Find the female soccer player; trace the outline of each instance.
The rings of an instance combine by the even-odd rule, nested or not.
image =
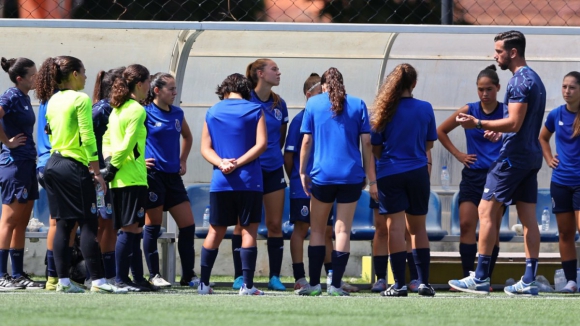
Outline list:
[[[304,110],[303,110],[295,116],[290,125],[286,142],[284,157],[284,166],[289,177],[290,181],[290,223],[294,223],[294,229],[290,241],[293,271],[295,282],[294,290],[299,290],[308,284],[308,282],[305,277],[305,272],[303,260],[303,243],[308,233],[310,226],[310,199],[307,194],[303,191],[299,173],[300,159],[300,152],[303,136],[300,132],[300,128],[303,120]],[[303,90],[305,96],[307,100],[311,97],[319,94],[323,91],[320,82],[320,76],[313,72],[304,83]],[[331,257],[333,247],[332,238],[332,210],[329,215],[327,226],[325,242],[326,247],[325,266],[326,272],[332,270]],[[311,171],[312,165],[312,160],[310,160],[307,172]]]
[[[185,187],[181,176],[186,173],[186,162],[191,149],[193,138],[182,109],[172,105],[177,94],[175,80],[172,75],[165,73],[158,73],[153,76],[145,108],[147,115],[145,123],[147,130],[145,157],[149,162],[147,174],[149,190],[146,207],[145,223],[143,239],[143,248],[150,275],[149,281],[156,286],[165,287],[172,286],[159,273],[159,259],[157,251],[157,239],[160,231],[163,211],[169,211],[179,228],[178,249],[181,258],[182,270],[181,285],[188,285],[194,276],[193,272],[195,255],[194,246],[195,225],[193,215]],[[183,140],[180,148],[181,136]]]
[[[201,258],[201,279],[198,289],[198,294],[210,294],[214,292],[209,286],[211,271],[218,253],[218,249],[228,226],[238,224],[242,230],[242,245],[240,252],[243,275],[243,282],[239,291],[239,295],[264,295],[263,291],[256,289],[253,284],[253,279],[257,256],[256,235],[261,216],[263,189],[262,171],[258,158],[267,149],[267,131],[265,115],[260,105],[250,102],[252,85],[242,74],[232,74],[225,79],[216,91],[221,101],[208,110],[202,133],[201,146],[201,153],[206,160],[213,165],[213,173],[210,188],[210,228],[202,247]]]
[[[265,115],[268,132],[268,149],[259,157],[264,180],[263,196],[266,225],[268,229],[268,254],[270,271],[268,289],[278,291],[285,291],[285,287],[279,279],[283,257],[283,251],[284,243],[282,231],[282,220],[286,183],[283,170],[284,160],[281,150],[284,146],[288,120],[288,112],[285,101],[278,95],[272,91],[272,87],[279,85],[281,72],[275,62],[269,59],[259,59],[247,65],[246,76],[252,84],[251,101],[261,105]],[[236,228],[232,242],[232,247],[234,254],[234,266],[240,266],[239,255],[240,236],[239,228]],[[235,274],[238,279],[234,284],[234,288],[240,285],[239,270]]]
[[[336,249],[332,253],[332,264],[333,268],[332,284],[328,292],[331,296],[346,296],[350,294],[341,288],[341,280],[347,264],[350,252],[350,233],[357,202],[366,183],[365,174],[373,181],[371,187],[375,185],[375,172],[369,160],[371,159],[370,130],[366,105],[361,99],[346,94],[341,73],[335,68],[330,68],[322,76],[321,81],[323,93],[308,99],[300,132],[305,134],[302,144],[300,162],[300,174],[303,190],[311,197],[311,227],[310,244],[308,248],[310,283],[299,291],[299,295],[321,295],[320,275],[325,256],[325,237],[327,220],[334,202],[337,202],[335,229]],[[313,165],[311,172],[306,173],[312,150]],[[362,163],[358,142],[362,140]],[[376,199],[376,190],[370,194]]]
[[[35,122],[35,117],[28,93],[33,89],[37,70],[34,62],[26,58],[8,59],[1,57],[1,66],[15,86],[8,89],[0,97],[0,141],[2,145],[0,153],[0,192],[2,199],[2,212],[0,222],[0,290],[29,289],[43,289],[43,285],[32,281],[23,269],[25,238],[26,229],[35,200],[38,199],[38,185],[35,172],[36,166],[36,150],[33,138],[33,130]],[[12,277],[7,273],[7,265],[9,255],[12,262]]]
[[[554,109],[549,113],[539,138],[545,160],[549,167],[553,169],[550,189],[553,205],[552,211],[556,215],[559,233],[559,243],[562,265],[567,282],[561,293],[574,293],[578,291],[577,280],[577,260],[574,242],[576,232],[580,225],[580,163],[578,159],[580,155],[580,142],[578,137],[580,133],[580,72],[572,71],[565,76],[562,85],[562,95],[566,103]],[[556,155],[552,154],[550,139],[555,132]]]
[[[121,76],[126,67],[120,67],[106,72],[101,70],[97,75],[93,95],[93,100],[92,115],[94,131],[96,139],[99,162],[99,167],[102,169],[106,167],[103,155],[103,136],[106,132],[109,121],[109,117],[113,109],[110,104],[110,94],[113,81],[115,76]],[[98,207],[99,224],[98,237],[103,263],[105,277],[109,283],[115,284],[116,265],[115,260],[115,246],[117,238],[117,233],[113,224],[113,211],[110,191],[105,194],[103,207]]]
[[[59,281],[56,288],[57,292],[71,293],[84,292],[79,285],[71,281],[69,277],[70,257],[68,251],[71,231],[79,224],[81,231],[80,247],[92,281],[91,292],[112,293],[125,293],[105,281],[102,269],[98,244],[96,240],[98,225],[97,216],[95,182],[106,192],[107,188],[103,176],[99,173],[97,151],[91,117],[91,101],[87,95],[78,91],[83,89],[86,81],[85,67],[79,59],[67,55],[45,59],[39,71],[37,86],[42,94],[53,94],[48,103],[46,114],[47,123],[46,128],[52,146],[51,155],[45,167],[44,178],[49,204],[51,218],[56,219],[56,233],[54,237],[53,252]],[[94,172],[92,177],[89,171],[89,164]]]
[[[131,292],[156,291],[160,289],[144,279],[141,252],[141,235],[145,217],[145,210],[147,191],[147,172],[144,158],[145,150],[146,129],[145,125],[146,113],[143,107],[138,103],[147,97],[150,84],[150,74],[146,67],[138,64],[129,65],[123,72],[122,76],[114,75],[110,98],[110,104],[113,109],[110,115],[108,128],[103,137],[103,151],[105,158],[106,168],[102,170],[103,178],[110,183],[112,195],[114,223],[115,229],[120,230],[118,234],[115,251],[116,267],[116,285]],[[129,271],[131,267],[133,275],[133,282],[129,278]]]
[[[469,276],[470,271],[474,271],[474,262],[477,254],[476,231],[479,217],[477,208],[481,200],[489,168],[499,155],[502,143],[498,141],[501,134],[494,133],[493,139],[483,129],[465,129],[465,134],[467,145],[467,153],[462,152],[453,144],[448,135],[452,130],[461,125],[455,120],[459,113],[469,114],[481,120],[495,120],[503,118],[504,104],[497,100],[497,93],[500,89],[499,78],[497,74],[495,65],[490,65],[478,74],[476,83],[479,101],[467,104],[459,109],[445,120],[437,129],[438,138],[443,146],[460,162],[464,165],[459,192],[459,200],[460,238],[459,251],[461,258],[463,273],[463,277]],[[499,236],[492,254],[490,265],[490,278],[499,253]],[[504,209],[497,213],[503,215]]]
[[[373,116],[371,120],[373,152],[378,161],[377,166],[377,180],[379,195],[380,214],[386,215],[387,223],[390,260],[395,280],[393,285],[380,294],[384,296],[407,296],[407,287],[405,283],[405,263],[407,254],[405,240],[405,231],[408,227],[411,236],[414,259],[417,266],[420,285],[418,291],[419,295],[432,296],[436,293],[429,284],[429,272],[430,256],[429,243],[426,230],[426,220],[430,191],[427,153],[437,138],[433,108],[430,104],[413,98],[412,93],[417,81],[417,73],[410,64],[400,64],[389,74],[381,87],[375,100]]]

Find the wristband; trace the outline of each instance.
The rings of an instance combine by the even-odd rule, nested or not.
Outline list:
[[[377,181],[370,181],[369,184],[369,186],[372,186],[377,184]]]

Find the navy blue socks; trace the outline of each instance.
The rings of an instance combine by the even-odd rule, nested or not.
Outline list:
[[[413,254],[415,262],[418,275],[418,279],[421,284],[429,285],[430,258],[430,248],[421,248],[417,249],[413,249]]]
[[[127,283],[129,280],[129,270],[131,261],[130,257],[131,253],[132,255],[134,238],[138,236],[137,234],[120,231],[118,235],[115,249],[116,271],[116,281],[118,282]]]
[[[459,254],[460,254],[463,273],[463,277],[469,276],[469,271],[474,271],[475,263],[475,258],[477,254],[477,244],[471,244],[459,243]]]
[[[567,261],[563,261],[562,263],[562,267],[567,281],[572,281],[576,282],[577,276],[577,260],[575,259],[573,260]]]
[[[24,272],[23,267],[24,253],[24,249],[12,249],[12,247],[9,251],[12,264],[12,277],[15,279],[19,278],[23,273]]]
[[[409,269],[410,280],[418,280],[419,278],[418,272],[417,270],[418,268],[416,264],[416,260],[414,256],[413,252],[407,252],[406,256],[407,264],[407,265]]]
[[[9,250],[4,249],[0,249],[0,277],[1,277],[6,274],[7,274],[7,269],[9,254]]]
[[[328,262],[330,263],[324,263],[324,267],[326,275],[328,275],[329,271],[332,270],[332,262]]]
[[[141,238],[140,234],[136,234],[133,239],[132,253],[130,258],[131,260],[130,264],[134,282],[141,282],[145,281],[144,276],[143,278],[144,273],[143,266],[143,254],[141,248]]]
[[[218,249],[207,249],[202,246],[200,262],[201,272],[201,281],[204,285],[209,286],[209,282],[211,274],[212,269],[216,259],[218,253]]]
[[[53,251],[47,249],[46,255],[47,257],[47,276],[52,277],[57,277],[58,275],[56,271],[56,265],[54,259]]]
[[[320,279],[322,267],[323,266],[326,252],[326,246],[309,246],[308,247],[309,267],[310,285],[315,286],[320,284]]]
[[[531,283],[531,282],[535,281],[537,269],[538,261],[538,259],[531,258],[527,258],[526,261],[526,266],[525,273],[522,279],[523,282],[527,284]]]
[[[143,250],[145,258],[151,277],[159,273],[159,257],[157,245],[157,241],[160,231],[161,225],[145,225],[143,229]]]
[[[406,251],[395,253],[391,253],[390,256],[391,268],[393,272],[393,276],[395,281],[394,286],[395,289],[400,289],[406,285],[405,274],[406,263],[407,255]]]
[[[373,256],[373,262],[375,274],[378,280],[379,279],[386,279],[387,271],[388,259],[389,255],[386,255],[382,256]]]
[[[332,285],[336,288],[341,288],[342,277],[346,268],[350,254],[349,252],[344,252],[333,250],[332,255],[333,274],[332,277]]]
[[[284,241],[283,237],[268,237],[267,244],[268,251],[270,272],[269,276],[270,278],[274,276],[280,276],[282,261],[283,259]]]
[[[231,242],[233,259],[234,267],[234,279],[238,278],[238,277],[242,276],[242,263],[240,255],[240,251],[242,243],[242,236],[240,235],[235,235],[235,233],[232,237]]]
[[[102,258],[104,269],[104,274],[106,279],[109,279],[115,277],[116,273],[115,251],[110,251],[112,252],[107,252],[102,254]]]
[[[475,278],[479,279],[480,280],[484,280],[488,278],[489,276],[489,269],[491,260],[491,256],[490,256],[479,254],[477,267],[475,273]]]
[[[489,273],[490,280],[491,279],[496,262],[499,254],[500,249],[498,246],[494,246],[492,253],[490,264]]]
[[[253,283],[254,273],[256,264],[257,254],[257,247],[252,247],[248,248],[240,248],[240,254],[242,262],[242,266],[244,283],[249,290],[254,286]]]
[[[182,270],[182,278],[190,280],[193,275],[193,272],[195,260],[194,239],[195,233],[195,224],[183,228],[179,228],[178,243],[177,245],[181,260]]]

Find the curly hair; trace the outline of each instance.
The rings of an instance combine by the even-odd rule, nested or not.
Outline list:
[[[256,89],[259,79],[257,73],[259,71],[263,71],[268,64],[269,63],[273,62],[271,59],[261,58],[249,64],[246,69],[246,78],[250,81],[252,89]],[[281,102],[280,96],[275,93],[276,92],[271,91],[271,96],[273,100],[272,109],[276,108]]]
[[[346,96],[346,91],[343,82],[343,77],[337,68],[332,67],[323,73],[320,81],[322,85],[326,85],[329,94],[329,98],[331,103],[331,108],[334,116],[340,115],[344,109],[344,103]]]
[[[127,67],[120,76],[114,76],[110,96],[110,103],[112,107],[117,108],[124,104],[131,96],[131,92],[134,91],[135,87],[139,82],[144,82],[151,77],[147,68],[139,64],[134,64]]]
[[[35,82],[35,93],[37,98],[42,102],[47,102],[57,89],[59,89],[59,84],[66,82],[74,71],[80,72],[83,67],[83,63],[80,59],[70,56],[59,56],[57,57],[50,57],[45,60],[38,71]]]
[[[380,132],[384,130],[387,124],[391,121],[395,114],[403,92],[412,88],[417,79],[417,72],[410,64],[404,63],[395,67],[391,73],[386,78],[384,82],[381,86],[375,99],[373,107],[374,111],[371,117],[371,126],[373,131]]]
[[[222,83],[218,85],[215,92],[218,96],[220,100],[224,99],[226,94],[233,93],[237,93],[241,95],[243,99],[250,100],[251,96],[252,85],[250,81],[243,75],[238,73],[234,73],[226,77]]]

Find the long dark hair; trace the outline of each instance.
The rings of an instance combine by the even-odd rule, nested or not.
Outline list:
[[[327,89],[329,94],[329,98],[331,103],[331,109],[335,116],[340,115],[344,109],[344,101],[346,97],[346,92],[343,81],[343,77],[337,68],[332,67],[323,73],[320,81],[322,85],[327,85]]]
[[[71,74],[75,71],[80,72],[84,65],[80,59],[70,56],[59,56],[57,57],[51,57],[46,59],[41,66],[37,74],[35,86],[35,93],[37,98],[42,102],[48,101],[58,87],[58,85],[68,80]]]
[[[168,80],[170,80],[174,79],[174,76],[168,73],[158,72],[151,77],[152,81],[150,85],[150,86],[147,97],[144,101],[144,104],[147,105],[153,102],[153,101],[156,97],[154,90],[156,87],[160,89],[167,85]]]
[[[373,107],[374,110],[371,119],[371,126],[374,131],[383,131],[387,123],[391,121],[395,114],[402,95],[404,91],[412,88],[417,79],[417,73],[414,67],[407,63],[403,63],[396,66],[390,74],[386,78],[384,82],[381,86],[375,100]]]
[[[17,84],[17,77],[25,77],[28,72],[28,69],[35,66],[35,64],[32,60],[23,57],[7,59],[3,57],[0,60],[0,64],[3,70],[8,73],[10,80],[15,84]]]
[[[149,78],[150,76],[148,69],[140,64],[134,64],[129,66],[123,71],[122,76],[114,76],[110,96],[110,103],[112,107],[117,108],[124,104],[124,103],[130,99],[132,90],[134,92],[135,87],[139,82],[143,82]]]
[[[106,72],[104,71],[100,71],[97,75],[93,93],[93,105],[103,99],[109,99],[112,86],[115,76],[121,76],[126,67],[121,67],[112,69]]]

